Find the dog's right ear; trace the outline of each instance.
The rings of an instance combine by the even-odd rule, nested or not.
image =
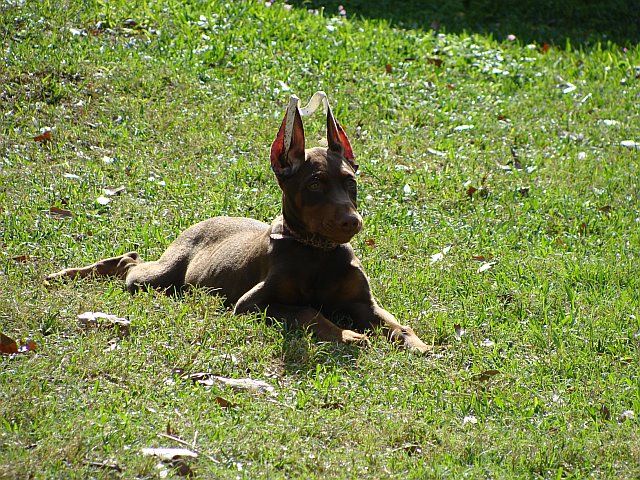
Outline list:
[[[288,176],[295,173],[305,160],[305,143],[304,130],[302,120],[298,106],[298,97],[292,96],[284,118],[278,133],[271,147],[271,152],[270,157],[272,169],[277,176]]]

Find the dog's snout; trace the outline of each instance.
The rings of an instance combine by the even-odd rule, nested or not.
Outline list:
[[[347,213],[341,218],[340,226],[343,231],[351,233],[355,233],[359,232],[362,226],[362,220],[360,216],[354,213]]]

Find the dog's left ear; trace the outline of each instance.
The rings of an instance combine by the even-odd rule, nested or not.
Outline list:
[[[334,117],[331,108],[327,104],[327,139],[329,150],[334,152],[342,156],[347,161],[354,171],[357,171],[358,167],[354,160],[354,156],[351,145],[344,130],[337,120]]]
[[[298,106],[298,97],[292,96],[284,118],[278,133],[271,147],[270,157],[272,169],[277,176],[288,176],[295,173],[305,160],[305,138],[302,120]]]

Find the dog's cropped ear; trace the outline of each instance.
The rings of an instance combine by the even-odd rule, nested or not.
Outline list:
[[[355,163],[353,151],[347,136],[344,130],[337,120],[336,121],[333,115],[330,106],[327,106],[327,139],[329,150],[341,155],[356,172],[359,166]]]
[[[271,147],[271,152],[270,157],[272,169],[277,176],[287,176],[293,174],[302,164],[305,160],[305,141],[304,130],[301,116],[298,107],[298,97],[292,96],[284,118],[278,133]]]

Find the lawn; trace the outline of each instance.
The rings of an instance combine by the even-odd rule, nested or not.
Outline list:
[[[635,2],[611,2],[607,17],[585,7],[574,12],[585,24],[561,20],[563,13],[528,7],[501,16],[480,1],[438,2],[345,2],[346,18],[333,2],[314,13],[320,2],[266,5],[263,1],[100,1],[0,0],[0,332],[22,344],[31,337],[36,351],[0,356],[0,478],[155,478],[189,473],[200,478],[410,479],[427,478],[640,478],[640,49]],[[374,335],[370,348],[339,346],[267,321],[261,315],[233,317],[217,297],[197,288],[178,298],[151,291],[130,295],[119,281],[89,278],[68,282],[44,282],[47,273],[133,250],[152,260],[188,225],[215,215],[250,216],[268,222],[280,212],[279,190],[269,167],[269,150],[292,92],[305,102],[316,89],[326,91],[351,140],[359,165],[360,207],[366,226],[353,242],[381,305],[412,326],[434,352],[426,356],[411,354]],[[240,391],[191,375],[199,372],[265,381],[273,387],[273,394]],[[82,327],[77,316],[88,311],[112,314],[131,321],[130,330]],[[200,455],[171,464],[141,453],[147,447],[185,447]],[[324,136],[319,115],[304,120],[309,144]]]

